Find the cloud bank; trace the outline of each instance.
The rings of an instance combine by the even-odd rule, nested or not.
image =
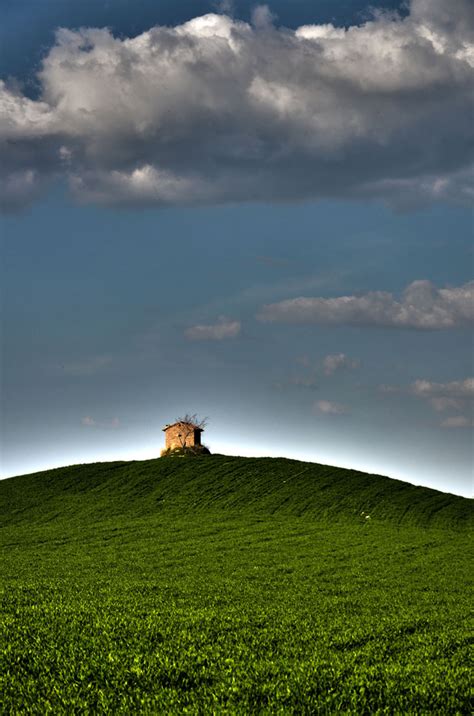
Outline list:
[[[260,321],[293,323],[362,325],[399,328],[428,329],[448,329],[474,323],[474,281],[459,287],[438,289],[430,281],[420,280],[412,283],[405,289],[400,300],[396,300],[391,292],[375,291],[359,296],[350,295],[333,298],[311,297],[299,297],[263,306],[257,316]]]
[[[472,198],[472,99],[474,56],[474,7],[469,0],[412,0],[408,17],[378,13],[367,23],[345,29],[327,25],[309,25],[293,30],[274,27],[270,12],[259,9],[251,25],[223,15],[208,14],[175,27],[155,27],[132,39],[115,38],[107,29],[60,30],[39,72],[40,96],[34,100],[2,82],[0,87],[0,195],[4,210],[20,207],[38,196],[50,180],[65,176],[78,199],[108,205],[150,206],[250,201],[288,201],[324,198],[378,198],[400,205],[443,200],[468,203]]]

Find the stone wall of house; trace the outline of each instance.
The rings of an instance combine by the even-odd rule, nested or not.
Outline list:
[[[189,447],[201,444],[200,435],[200,431],[185,423],[178,423],[171,426],[165,430],[165,449],[172,449],[182,447]]]

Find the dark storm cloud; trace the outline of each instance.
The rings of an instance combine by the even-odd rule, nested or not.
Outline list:
[[[472,196],[472,98],[474,55],[474,10],[469,0],[413,0],[408,17],[380,13],[364,25],[344,29],[326,25],[307,25],[294,30],[273,27],[270,13],[261,9],[255,13],[253,26],[223,15],[209,14],[175,27],[156,27],[132,39],[117,39],[107,30],[60,31],[39,75],[41,98],[33,101],[3,84],[0,90],[3,205],[7,208],[32,200],[48,179],[64,174],[80,200],[113,205],[165,205],[257,200],[286,201],[327,197],[379,198],[401,205],[437,200],[468,201]]]

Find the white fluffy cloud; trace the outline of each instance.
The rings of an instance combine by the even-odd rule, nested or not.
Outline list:
[[[447,428],[464,428],[474,426],[474,378],[470,377],[463,380],[453,381],[442,383],[421,379],[416,380],[412,384],[405,388],[394,386],[384,385],[380,387],[383,393],[397,393],[404,392],[426,401],[436,413],[456,412],[461,414],[447,416],[441,420],[440,426]]]
[[[294,200],[325,197],[381,198],[396,203],[444,200],[465,201],[472,199],[472,96],[474,57],[474,7],[469,0],[413,0],[406,18],[380,13],[364,24],[343,29],[327,25],[309,25],[294,30],[273,27],[271,13],[260,8],[251,25],[223,15],[209,14],[175,27],[155,27],[134,38],[118,39],[105,29],[60,30],[39,74],[41,93],[35,101],[2,83],[0,87],[0,146],[2,202],[7,209],[33,199],[49,178],[67,176],[74,192],[83,200],[107,204],[153,205],[251,200]]]
[[[301,388],[316,389],[320,384],[322,375],[329,377],[340,371],[352,370],[360,367],[360,361],[351,358],[343,353],[327,354],[321,361],[313,362],[308,355],[299,356],[296,360],[298,367],[297,372],[292,374],[288,380],[289,385]],[[286,381],[278,382],[278,387],[282,387]]]
[[[359,296],[350,295],[333,298],[309,297],[299,297],[263,306],[256,318],[262,321],[269,322],[324,324],[369,325],[402,328],[429,329],[448,329],[474,322],[474,281],[459,287],[438,289],[429,281],[420,280],[412,283],[405,289],[400,300],[396,300],[391,292],[375,291]]]
[[[323,368],[325,375],[330,376],[339,370],[354,369],[359,366],[359,361],[351,359],[345,353],[340,353],[338,354],[331,354],[326,356],[323,361]]]
[[[205,340],[212,340],[219,341],[235,337],[239,335],[241,329],[241,325],[240,321],[234,320],[221,316],[215,324],[198,324],[188,328],[185,332],[185,336],[190,340],[196,341]]]
[[[463,380],[441,383],[433,382],[421,379],[415,381],[411,386],[411,392],[418,397],[433,399],[438,398],[467,399],[474,400],[474,378],[467,378]]]
[[[313,409],[317,412],[328,415],[341,415],[350,413],[348,407],[342,404],[326,400],[317,400],[313,405]]]
[[[456,415],[445,418],[441,423],[441,427],[468,427],[473,423],[474,378],[468,378],[463,380],[444,383],[438,383],[420,379],[415,381],[409,388],[409,392],[418,397],[427,400],[433,409],[437,412],[443,412],[452,411],[469,413],[469,416],[465,415]]]

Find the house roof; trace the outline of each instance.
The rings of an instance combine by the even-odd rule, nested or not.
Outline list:
[[[180,421],[178,421],[171,424],[167,424],[162,430],[166,432],[169,428],[179,425],[185,425],[194,429],[202,433],[204,429],[193,424]]]

